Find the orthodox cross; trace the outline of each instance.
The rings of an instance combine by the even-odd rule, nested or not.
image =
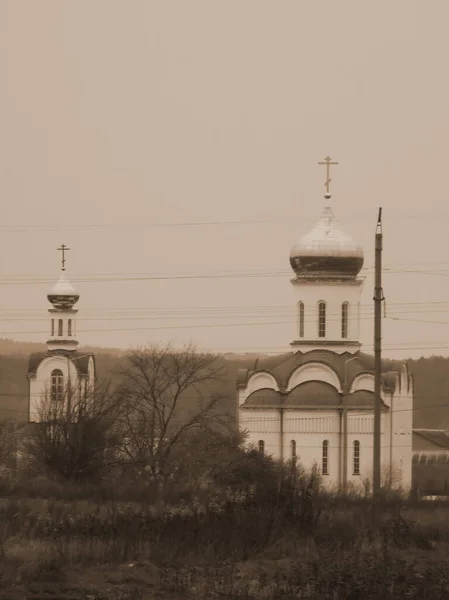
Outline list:
[[[65,252],[71,249],[64,244],[62,244],[57,250],[62,252],[62,271],[65,271]]]
[[[318,162],[319,165],[326,165],[326,180],[325,184],[326,188],[326,194],[328,195],[330,194],[329,187],[331,181],[330,174],[330,165],[337,165],[340,163],[336,162],[332,162],[331,156],[327,156],[322,162]]]

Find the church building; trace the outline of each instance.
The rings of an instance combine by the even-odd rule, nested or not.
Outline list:
[[[325,206],[317,223],[290,251],[290,264],[294,274],[291,280],[291,296],[296,315],[296,330],[288,352],[283,355],[258,360],[254,370],[240,369],[237,374],[238,419],[240,430],[248,432],[248,442],[262,452],[284,461],[291,460],[299,461],[304,468],[318,467],[329,488],[348,489],[353,486],[359,488],[372,481],[374,406],[374,357],[361,352],[360,333],[361,306],[360,301],[364,280],[360,275],[364,260],[363,249],[341,231],[329,203],[331,195],[327,189]],[[412,473],[412,438],[413,380],[405,364],[398,371],[383,372],[381,395],[381,479],[405,490],[410,490]]]
[[[47,298],[51,305],[49,309],[49,337],[47,343],[47,351],[30,354],[27,377],[29,381],[29,423],[35,423],[41,420],[42,406],[43,402],[66,402],[70,396],[74,402],[84,397],[93,389],[95,377],[95,362],[93,354],[78,352],[78,346],[76,320],[77,311],[74,307],[79,299],[79,294],[67,278],[65,274],[65,252],[69,249],[64,245],[59,248],[62,252],[62,266],[60,278],[48,293]]]

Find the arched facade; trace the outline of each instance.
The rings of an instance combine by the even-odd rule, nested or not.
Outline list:
[[[248,442],[257,445],[263,439],[264,452],[282,460],[295,460],[307,468],[320,464],[323,478],[329,487],[346,489],[349,484],[363,487],[365,479],[372,479],[372,451],[374,400],[374,365],[372,357],[361,352],[359,337],[360,323],[360,301],[364,278],[359,276],[363,263],[363,250],[340,230],[331,209],[327,203],[318,224],[291,249],[290,262],[295,275],[291,287],[296,315],[295,326],[296,337],[285,355],[259,360],[257,371],[240,370],[237,377],[238,416],[240,429],[248,432]],[[406,490],[411,486],[411,445],[413,394],[412,381],[405,366],[397,372],[383,374],[381,394],[381,462],[384,473],[397,464],[401,465],[401,487]]]
[[[27,377],[29,381],[29,422],[39,422],[48,415],[48,407],[55,403],[70,403],[71,408],[75,407],[78,400],[86,398],[93,393],[95,378],[95,363],[94,356],[90,353],[83,353],[78,351],[78,341],[76,337],[76,317],[77,311],[74,307],[79,299],[79,294],[65,276],[65,262],[59,280],[48,293],[47,298],[51,305],[49,309],[49,326],[50,336],[47,342],[47,351],[30,355]],[[67,250],[64,245],[61,249]]]

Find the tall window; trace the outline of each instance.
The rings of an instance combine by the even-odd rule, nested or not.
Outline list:
[[[353,475],[360,475],[360,442],[357,440],[353,442]]]
[[[292,461],[295,461],[296,459],[296,442],[295,440],[291,440],[290,444],[291,456]]]
[[[258,449],[261,454],[265,454],[264,453],[265,444],[263,440],[259,440],[258,445]]]
[[[63,321],[64,320],[60,319],[58,321],[58,336],[62,336],[63,334]]]
[[[61,370],[56,369],[51,372],[51,401],[58,401],[63,399],[63,388],[64,384],[63,379],[63,374]]]
[[[304,337],[304,303],[300,301],[299,306],[299,337],[302,338]]]
[[[54,319],[51,319],[51,336],[54,336],[55,326]]]
[[[72,321],[70,318],[68,321],[68,336],[72,336]]]
[[[328,455],[329,445],[329,440],[324,440],[322,446],[322,474],[324,475],[328,475],[329,473]]]
[[[325,337],[326,335],[326,306],[325,302],[321,301],[318,305],[318,337]]]
[[[344,302],[342,305],[341,320],[341,337],[343,338],[347,338],[348,336],[348,314],[349,306],[348,302]]]

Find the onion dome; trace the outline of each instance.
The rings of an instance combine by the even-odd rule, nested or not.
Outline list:
[[[48,293],[47,298],[54,307],[58,309],[71,309],[79,299],[79,295],[74,287],[65,276],[64,272],[62,272],[60,279],[52,288],[50,292]]]
[[[292,249],[290,253],[290,264],[298,278],[311,278],[352,279],[356,277],[363,266],[364,256],[362,247],[358,245],[348,236],[341,231],[330,206],[326,205],[319,220],[313,229],[305,235],[301,239]]]

